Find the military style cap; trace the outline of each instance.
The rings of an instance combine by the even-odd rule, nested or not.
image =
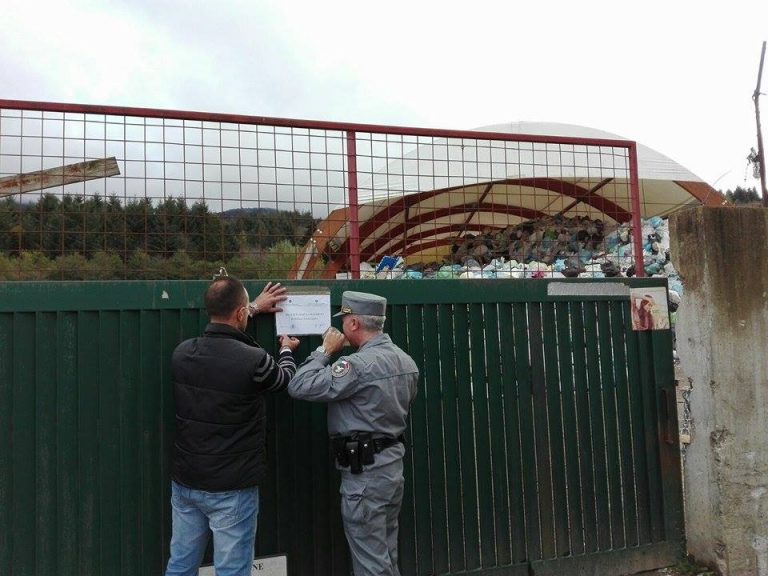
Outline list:
[[[351,314],[377,316],[385,316],[386,312],[386,298],[378,295],[367,293],[351,291],[345,291],[342,295],[342,303],[340,311],[333,316],[336,317]]]

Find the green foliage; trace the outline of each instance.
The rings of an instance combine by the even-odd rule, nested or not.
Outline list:
[[[136,199],[123,202],[117,197],[56,196],[46,193],[34,204],[21,204],[11,198],[0,199],[0,280],[159,279],[179,279],[208,278],[220,266],[226,266],[231,274],[245,278],[281,278],[286,277],[300,249],[310,237],[318,223],[310,214],[290,211],[240,209],[220,214],[213,213],[203,201],[188,206],[184,199],[168,198],[156,204],[148,199]]]
[[[725,195],[727,200],[732,203],[738,205],[752,204],[761,202],[761,199],[754,187],[748,188],[744,188],[737,186],[735,190],[731,191],[730,189],[726,191]]]

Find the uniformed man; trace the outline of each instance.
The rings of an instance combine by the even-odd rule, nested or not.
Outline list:
[[[399,576],[397,547],[398,533],[398,519],[403,497],[403,458],[405,451],[403,439],[409,407],[417,391],[418,369],[414,361],[383,332],[387,299],[374,294],[344,291],[341,310],[343,333],[331,328],[325,334],[322,346],[315,350],[300,367],[288,387],[289,394],[295,398],[328,403],[328,429],[341,473],[341,511],[346,535],[350,548],[355,576]],[[330,358],[345,346],[345,340],[358,351],[341,357],[330,366]]]

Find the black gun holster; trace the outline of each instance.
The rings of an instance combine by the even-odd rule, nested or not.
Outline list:
[[[371,433],[363,432],[358,432],[347,436],[340,436],[332,438],[333,448],[339,466],[344,468],[349,467],[352,474],[358,474],[362,472],[364,465],[370,465],[374,463],[376,450],[374,440]]]

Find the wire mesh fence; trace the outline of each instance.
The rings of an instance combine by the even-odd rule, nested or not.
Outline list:
[[[234,275],[248,278],[377,277],[522,277],[632,274],[637,242],[636,200],[633,196],[633,142],[526,136],[510,134],[381,127],[195,113],[0,101],[0,280],[204,278],[223,265]]]

